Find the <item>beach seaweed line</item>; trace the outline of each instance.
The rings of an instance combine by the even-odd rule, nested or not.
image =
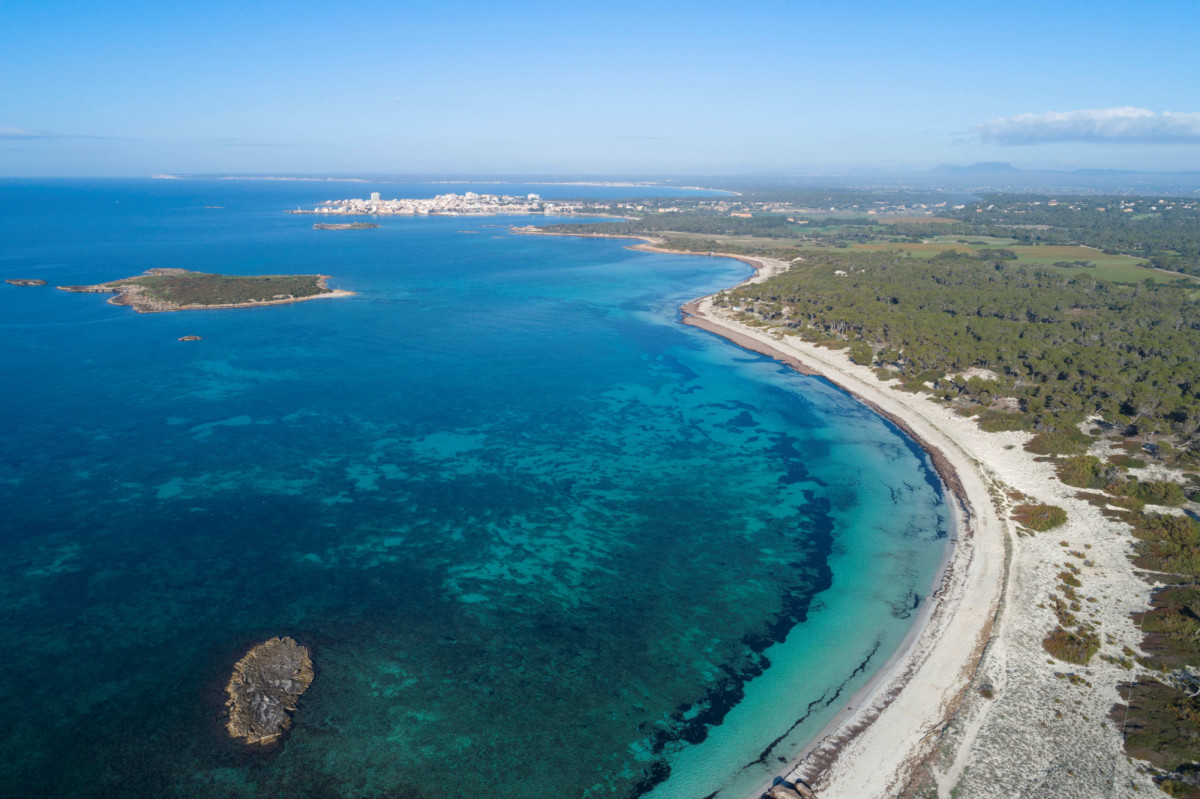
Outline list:
[[[782,774],[803,777],[808,786],[818,787],[826,774],[852,742],[861,737],[897,699],[931,655],[932,643],[928,638],[936,640],[942,620],[955,612],[954,586],[964,580],[974,555],[973,550],[961,551],[959,544],[974,537],[976,513],[958,472],[946,454],[923,437],[905,419],[794,356],[703,314],[699,305],[710,297],[700,297],[681,306],[681,322],[720,336],[745,349],[770,357],[803,374],[828,379],[899,429],[928,456],[945,492],[952,497],[958,520],[948,539],[949,551],[934,582],[933,601],[922,608],[924,617],[914,623],[909,638],[880,670],[875,679],[852,699],[845,718],[834,719],[800,754]],[[900,766],[889,778],[889,794],[902,789],[935,752],[937,741],[961,707],[988,648],[1002,605],[1002,597],[998,597],[961,669],[956,690],[943,700],[938,722],[927,728],[919,744],[906,754]],[[747,263],[756,271],[737,286],[766,279],[771,273],[760,258],[713,252],[713,256],[728,257]],[[654,243],[635,245],[631,249],[672,254],[691,254],[660,248]],[[1001,583],[1007,584],[1008,570],[1006,561]]]
[[[724,666],[725,675],[696,704],[700,709],[690,720],[683,717],[692,706],[681,706],[675,715],[675,724],[657,731],[650,737],[650,750],[658,758],[647,767],[629,794],[630,799],[645,795],[670,777],[672,770],[667,758],[677,744],[694,745],[705,741],[710,729],[721,724],[726,716],[744,697],[745,685],[763,673],[771,664],[764,652],[772,645],[784,641],[790,631],[807,619],[815,597],[832,586],[833,576],[827,560],[833,548],[831,508],[829,501],[805,491],[805,502],[801,507],[807,521],[800,532],[806,540],[816,543],[815,562],[819,564],[815,580],[796,584],[787,590],[783,597],[783,607],[762,633],[745,635],[743,642],[750,650],[742,667]]]
[[[680,322],[719,336],[744,349],[772,358],[803,374],[827,379],[900,429],[927,454],[946,493],[953,497],[954,524],[947,541],[947,553],[933,583],[935,587],[902,645],[831,723],[781,772],[785,775],[802,776],[815,789],[853,741],[860,739],[898,698],[929,659],[969,590],[970,575],[984,567],[976,567],[975,531],[980,519],[952,459],[916,431],[908,420],[886,409],[834,377],[784,351],[703,313],[700,307],[711,295],[686,302],[680,309]],[[916,745],[907,747],[899,763],[886,777],[889,796],[909,785],[915,772],[935,754],[937,741],[960,709],[993,638],[1011,574],[1010,560],[1005,556],[984,621],[978,626],[968,655],[959,667],[954,687],[937,699],[937,721],[927,726]],[[661,240],[643,236],[563,233],[513,227],[514,234],[633,239],[642,242],[628,247],[637,251],[694,256],[698,253],[664,249]],[[766,279],[790,265],[770,259],[713,251],[709,256],[735,259],[752,267],[754,274],[727,290]],[[670,775],[668,768],[654,784]],[[984,484],[988,478],[977,469]]]

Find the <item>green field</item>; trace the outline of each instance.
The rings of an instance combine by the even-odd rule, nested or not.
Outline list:
[[[718,247],[729,247],[738,249],[793,250],[800,250],[805,243],[795,239],[750,236],[722,235],[671,231],[652,235],[662,235],[674,242],[691,246],[705,242],[715,242]]]
[[[1007,247],[1017,253],[1022,262],[1050,265],[1057,262],[1088,261],[1098,266],[1138,266],[1143,263],[1142,259],[1120,254],[1108,254],[1094,248],[1074,245],[1018,245]]]
[[[946,252],[972,254],[981,249],[1008,249],[1019,256],[1015,262],[1034,266],[1056,268],[1077,273],[1084,272],[1098,279],[1121,283],[1138,283],[1151,277],[1163,283],[1183,278],[1195,282],[1200,282],[1181,274],[1147,267],[1142,259],[1120,254],[1107,254],[1095,248],[1071,245],[1013,245],[1011,239],[980,236],[961,237],[942,236],[932,238],[922,243],[905,243],[877,242],[853,245],[853,250],[880,251],[897,250],[918,258],[930,258]],[[1055,267],[1056,263],[1087,262],[1093,266]],[[976,242],[981,242],[987,246],[971,246]],[[959,239],[965,239],[969,244],[958,243]]]
[[[986,247],[1005,247],[1017,243],[1018,239],[1000,237],[977,235],[966,236],[960,235],[948,235],[927,238],[926,242],[944,244],[965,243],[969,245],[974,245]]]
[[[945,252],[955,252],[967,254],[973,254],[977,251],[972,246],[953,243],[938,243],[934,242],[920,243],[909,243],[875,242],[876,243],[854,244],[852,249],[868,251],[881,251],[896,250],[921,258],[930,258]]]
[[[1181,278],[1195,280],[1180,274],[1147,267],[1142,259],[1120,254],[1107,254],[1097,249],[1081,246],[1044,246],[1022,245],[1006,247],[1018,254],[1018,262],[1041,266],[1050,266],[1062,262],[1087,261],[1096,267],[1070,267],[1070,271],[1085,271],[1099,279],[1125,283],[1137,283],[1152,277],[1160,281],[1169,281]]]

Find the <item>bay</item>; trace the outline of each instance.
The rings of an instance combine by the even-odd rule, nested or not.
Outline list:
[[[821,379],[802,376],[677,321],[680,303],[738,282],[749,269],[729,259],[637,253],[620,241],[512,235],[508,228],[544,218],[381,218],[375,231],[322,232],[283,209],[378,190],[387,196],[498,190],[499,186],[130,180],[126,181],[0,181],[0,277],[38,277],[54,285],[102,282],[162,266],[241,274],[322,272],[356,296],[269,308],[139,315],[96,296],[0,285],[0,409],[9,425],[0,445],[0,598],[8,657],[0,670],[1,792],[23,796],[437,797],[484,789],[493,796],[740,797],[800,748],[895,649],[928,591],[947,540],[945,499],[926,456],[900,431]],[[312,648],[317,674],[283,747],[254,754],[228,741],[220,724],[228,669],[253,641],[288,634]],[[617,197],[663,189],[519,185],[504,193]]]

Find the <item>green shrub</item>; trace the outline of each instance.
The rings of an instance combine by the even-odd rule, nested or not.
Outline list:
[[[1006,413],[989,409],[981,412],[978,417],[978,423],[981,429],[987,432],[1003,432],[1028,430],[1033,423],[1028,415],[1023,413]]]
[[[1032,530],[1039,532],[1047,531],[1065,524],[1068,519],[1066,511],[1060,507],[1041,504],[1024,504],[1013,508],[1012,517],[1014,521]]]
[[[870,366],[874,359],[873,349],[868,343],[861,342],[854,342],[850,347],[850,359],[857,364],[866,366]]]
[[[1200,620],[1182,611],[1164,608],[1144,615],[1142,625],[1142,631],[1148,633],[1163,633],[1179,639],[1193,639],[1200,630]]]
[[[1121,493],[1139,499],[1148,504],[1178,507],[1186,502],[1187,498],[1182,487],[1176,483],[1168,481],[1130,481],[1124,484],[1125,489]]]
[[[1134,519],[1134,534],[1138,539],[1139,564],[1146,568],[1195,576],[1200,576],[1200,523],[1186,516],[1143,514]]]
[[[1140,498],[1129,496],[1112,496],[1109,500],[1109,504],[1131,511],[1138,512],[1143,510],[1145,503]]]
[[[1097,457],[1084,455],[1064,459],[1058,464],[1057,468],[1059,479],[1065,484],[1081,488],[1101,489],[1106,487],[1101,476],[1102,472],[1101,462]]]
[[[1120,453],[1115,453],[1108,458],[1109,462],[1114,465],[1125,469],[1136,468],[1143,468],[1147,465],[1145,461],[1131,457],[1128,455]]]
[[[1060,626],[1050,631],[1043,641],[1043,648],[1055,658],[1067,662],[1083,665],[1087,664],[1100,647],[1100,640],[1097,635],[1089,631],[1070,632]]]
[[[1045,431],[1039,433],[1024,446],[1026,450],[1033,453],[1043,455],[1076,455],[1084,453],[1092,442],[1090,438],[1077,430],[1073,429],[1062,431]]]

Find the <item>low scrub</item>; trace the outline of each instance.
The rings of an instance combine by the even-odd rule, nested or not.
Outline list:
[[[1143,468],[1147,465],[1145,461],[1140,459],[1134,458],[1122,453],[1116,453],[1109,456],[1109,462],[1124,469],[1137,468]]]
[[[1032,421],[1028,414],[1017,412],[1005,412],[991,409],[979,412],[978,421],[980,428],[987,432],[1004,432],[1028,430],[1032,425]]]
[[[1066,511],[1058,506],[1039,504],[1023,504],[1013,508],[1012,517],[1014,521],[1032,530],[1039,532],[1047,531],[1065,524],[1068,519]]]
[[[1176,483],[1168,481],[1143,481],[1129,480],[1114,486],[1118,493],[1138,499],[1147,504],[1177,507],[1183,504],[1188,500],[1183,487]]]
[[[1138,556],[1137,565],[1157,571],[1174,573],[1194,577],[1200,576],[1200,523],[1186,516],[1151,514],[1141,514],[1133,520],[1133,533],[1139,540],[1137,546]]]
[[[1127,752],[1134,757],[1148,761],[1156,767],[1169,771],[1185,768],[1200,759],[1200,737],[1196,734],[1197,722],[1200,717],[1200,701],[1175,688],[1153,680],[1148,680],[1121,687],[1120,691],[1127,703],[1114,706],[1111,718],[1122,721],[1125,731]],[[1190,795],[1186,793],[1171,793],[1177,796]],[[1181,783],[1178,788],[1188,787]]]
[[[1044,455],[1079,455],[1085,453],[1092,442],[1091,438],[1075,429],[1062,431],[1046,431],[1038,433],[1024,446],[1026,450],[1035,454]]]
[[[1057,468],[1059,479],[1065,484],[1080,488],[1101,489],[1106,488],[1106,483],[1103,477],[1103,465],[1099,458],[1092,456],[1084,455],[1067,458],[1058,463]]]
[[[1085,666],[1100,648],[1100,638],[1090,631],[1082,630],[1075,632],[1069,631],[1060,626],[1050,631],[1043,641],[1043,646],[1046,651],[1055,658],[1063,661]]]

